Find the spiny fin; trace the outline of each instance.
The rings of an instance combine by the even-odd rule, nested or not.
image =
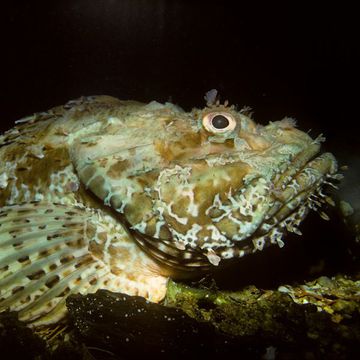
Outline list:
[[[105,278],[111,278],[108,267],[101,261],[93,256],[89,250],[89,242],[96,232],[96,218],[94,213],[89,210],[78,207],[58,204],[38,203],[19,204],[0,208],[0,312],[7,309],[18,311],[19,319],[37,325],[53,323],[62,318],[66,310],[65,305],[65,298],[73,293],[84,293],[95,292]]]

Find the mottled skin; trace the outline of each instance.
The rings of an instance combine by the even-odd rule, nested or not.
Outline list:
[[[331,153],[318,155],[322,138],[314,139],[294,127],[294,121],[286,119],[263,126],[257,124],[243,112],[224,105],[210,104],[204,109],[195,109],[188,113],[170,103],[162,104],[155,102],[148,104],[119,100],[105,95],[80,99],[22,120],[0,138],[0,282],[0,310],[18,310],[21,319],[35,325],[54,323],[63,317],[65,312],[65,298],[72,293],[89,293],[101,288],[143,296],[153,301],[160,301],[165,295],[167,276],[186,277],[220,266],[230,259],[260,250],[272,243],[283,246],[282,236],[285,231],[299,232],[297,228],[309,208],[317,208],[328,197],[321,192],[321,186],[336,176],[337,164]],[[217,114],[221,122],[228,121],[229,126],[216,129],[212,120]]]

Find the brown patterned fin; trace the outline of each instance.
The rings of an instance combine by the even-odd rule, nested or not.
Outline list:
[[[7,309],[18,311],[20,319],[29,322],[39,324],[53,323],[63,317],[66,310],[65,305],[65,298],[72,293],[86,293],[96,291],[100,284],[99,279],[109,276],[109,270],[103,262],[93,256],[89,250],[89,242],[94,232],[94,215],[91,211],[77,207],[71,207],[59,204],[34,203],[1,207],[0,212],[0,312]]]

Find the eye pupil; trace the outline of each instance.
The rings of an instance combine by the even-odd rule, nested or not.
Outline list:
[[[230,122],[229,121],[225,116],[221,115],[215,115],[211,121],[211,122],[214,128],[219,129],[223,129],[229,126]]]

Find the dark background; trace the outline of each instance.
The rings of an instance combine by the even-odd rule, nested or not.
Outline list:
[[[338,2],[321,6],[307,5],[303,2],[284,4],[274,1],[262,2],[221,1],[138,0],[64,0],[60,1],[46,1],[9,2],[1,8],[2,39],[1,44],[1,129],[7,129],[17,118],[61,104],[83,95],[107,94],[124,99],[133,99],[147,102],[153,100],[164,101],[171,100],[187,109],[204,105],[203,94],[211,88],[218,89],[222,98],[240,106],[253,107],[255,119],[262,123],[288,116],[298,118],[300,128],[322,131],[332,140],[340,135],[353,136],[352,128],[358,123],[358,81],[354,76],[359,64],[356,10]]]
[[[123,99],[132,99],[147,102],[154,100],[162,102],[170,100],[188,110],[206,105],[203,98],[206,91],[217,88],[223,100],[228,99],[230,103],[253,108],[255,120],[263,124],[289,116],[296,118],[301,129],[310,130],[313,137],[322,132],[328,138],[325,146],[336,154],[341,164],[351,162],[356,173],[360,173],[359,158],[359,82],[356,76],[359,63],[358,11],[342,2],[326,2],[324,6],[292,1],[285,4],[273,1],[262,2],[221,1],[138,0],[64,0],[52,1],[3,2],[1,6],[1,96],[0,131],[10,128],[16,119],[56,106],[83,95],[107,94]],[[313,241],[314,233],[323,236],[315,255],[327,250],[329,259],[337,259],[340,245],[336,242],[344,230],[308,220],[303,227],[306,239]],[[283,257],[290,260],[286,266],[295,267],[292,258],[301,255],[299,262],[314,255],[303,248],[293,250],[282,250]],[[345,263],[347,258],[341,258],[340,262]]]

